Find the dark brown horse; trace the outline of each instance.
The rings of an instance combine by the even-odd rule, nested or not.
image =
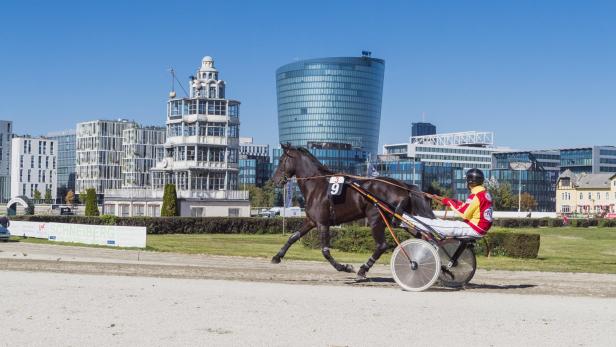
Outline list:
[[[320,234],[320,239],[323,255],[337,271],[354,272],[353,266],[349,264],[339,264],[330,253],[330,226],[336,225],[364,218],[368,221],[377,247],[367,262],[361,266],[357,274],[357,279],[365,279],[367,273],[372,266],[388,248],[384,234],[385,224],[377,208],[356,191],[347,186],[341,197],[332,197],[328,195],[328,179],[335,174],[322,164],[304,148],[296,148],[289,145],[282,145],[283,151],[278,167],[273,177],[274,183],[279,186],[283,185],[289,178],[296,177],[301,191],[306,201],[306,219],[298,230],[292,234],[286,243],[272,259],[272,263],[279,263],[286,253],[290,246],[315,227]],[[392,205],[397,207],[396,211],[427,217],[434,218],[429,199],[423,196],[420,189],[416,186],[403,183],[389,178],[379,177],[378,180],[365,179],[359,181],[363,188]]]

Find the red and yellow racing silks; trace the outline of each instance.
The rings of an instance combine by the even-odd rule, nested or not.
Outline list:
[[[464,203],[455,199],[445,198],[443,199],[443,203],[448,206],[449,206],[461,216],[465,222],[481,235],[485,235],[490,228],[493,220],[492,215],[492,198],[489,192],[482,186],[476,186],[471,189],[471,193]]]

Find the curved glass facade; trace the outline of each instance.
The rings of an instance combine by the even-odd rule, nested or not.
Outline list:
[[[320,58],[300,61],[282,66],[276,72],[279,138],[281,143],[290,143],[296,146],[310,147],[310,143],[327,143],[346,144],[355,149],[377,155],[385,61],[365,56],[357,57]]]

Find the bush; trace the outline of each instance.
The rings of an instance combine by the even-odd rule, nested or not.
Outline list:
[[[207,217],[203,218],[197,217],[133,217],[97,216],[90,217],[86,216],[59,216],[55,215],[47,216],[13,216],[13,220],[40,222],[73,223],[79,224],[102,225],[112,224],[122,226],[146,226],[148,234],[166,234],[179,233],[190,234],[213,233],[237,234],[241,233],[252,234],[282,233],[282,218],[255,218]],[[304,218],[286,218],[286,228],[289,233],[296,231],[303,222]]]
[[[94,188],[89,188],[86,192],[86,198],[85,215],[88,216],[98,216],[99,214],[96,197],[96,192]]]
[[[161,210],[161,216],[166,217],[179,216],[178,209],[177,196],[176,189],[174,184],[166,184],[164,188],[163,202]]]
[[[345,226],[341,228],[330,228],[331,241],[330,243],[332,248],[348,252],[373,252],[375,249],[375,243],[370,228],[366,227],[350,226]],[[320,236],[316,227],[301,239],[302,244],[310,248],[318,249],[321,247],[320,242]],[[402,229],[393,229],[396,236],[401,242],[409,238],[411,235]],[[390,248],[394,248],[396,244],[389,232],[385,230],[386,241]]]
[[[596,219],[572,219],[571,222],[571,226],[576,227],[585,227],[598,226],[600,220]]]
[[[536,234],[532,234],[492,231],[476,243],[476,253],[479,255],[488,255],[488,248],[492,256],[498,255],[523,258],[537,258],[540,242],[540,235]],[[350,227],[346,228],[330,228],[331,240],[331,248],[343,251],[352,252],[372,252],[376,247],[369,228],[365,227]],[[318,231],[314,229],[301,239],[302,244],[311,248],[320,248],[320,241]],[[401,242],[411,237],[408,233],[401,229],[394,229],[396,236]],[[391,249],[396,246],[395,242],[387,230],[385,232],[387,243]]]
[[[564,225],[564,221],[561,219],[555,218],[551,218],[553,219],[549,219],[548,224],[549,227],[563,227]]]
[[[481,240],[476,243],[475,249],[477,254],[496,256],[500,255],[512,257],[525,258],[537,258],[540,244],[540,234],[534,234],[518,233],[495,231],[491,231]]]
[[[102,222],[102,224],[112,225],[116,225],[117,223],[117,217],[114,215],[104,214],[106,215],[101,215],[100,218]]]
[[[600,221],[599,219],[598,226],[601,227],[616,227],[616,219],[601,219]]]

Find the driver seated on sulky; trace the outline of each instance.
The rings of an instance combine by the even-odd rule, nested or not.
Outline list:
[[[470,169],[466,174],[466,181],[471,193],[465,202],[463,202],[453,199],[434,196],[433,198],[445,205],[452,208],[463,219],[462,221],[454,220],[433,219],[424,217],[413,216],[416,222],[415,227],[426,232],[432,229],[444,236],[455,237],[484,237],[492,225],[492,198],[490,194],[483,185],[484,181],[484,175],[482,171],[478,169]]]

